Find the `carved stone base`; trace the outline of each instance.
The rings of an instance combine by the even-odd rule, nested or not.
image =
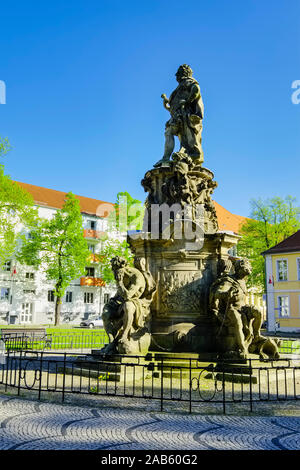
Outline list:
[[[129,341],[123,342],[119,342],[117,348],[119,354],[135,355],[139,355],[143,356],[146,355],[149,349],[151,341],[151,336],[148,332],[141,334],[137,333],[133,333]]]
[[[184,239],[176,240],[172,239],[166,240],[162,239],[152,240],[146,237],[144,233],[140,232],[133,238],[129,238],[129,242],[135,255],[146,259],[147,268],[151,273],[156,283],[157,289],[151,305],[151,312],[150,329],[152,337],[151,348],[163,351],[209,352],[217,350],[216,337],[218,326],[214,318],[208,310],[210,286],[217,277],[217,265],[219,259],[229,259],[228,249],[236,244],[239,237],[237,235],[219,232],[215,234],[205,234],[201,249],[189,249],[188,241]]]

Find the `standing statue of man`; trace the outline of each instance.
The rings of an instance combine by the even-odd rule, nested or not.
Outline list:
[[[170,112],[171,118],[167,121],[165,129],[165,145],[164,154],[161,160],[154,165],[156,167],[160,166],[163,162],[168,162],[174,150],[175,144],[175,140],[174,136],[178,136],[180,143],[180,152],[184,153],[196,160],[199,165],[203,162],[203,154],[201,142],[202,122],[204,114],[204,107],[198,82],[192,76],[193,72],[189,65],[184,64],[179,67],[176,74],[176,79],[179,83],[177,87],[171,94],[169,100],[164,94],[162,95],[164,107]]]

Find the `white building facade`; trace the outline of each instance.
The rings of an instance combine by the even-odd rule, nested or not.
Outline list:
[[[54,313],[55,307],[54,284],[48,281],[45,275],[41,270],[37,270],[30,266],[23,266],[12,259],[7,261],[0,273],[0,324],[5,325],[9,324],[24,325],[48,325],[54,324]],[[83,320],[101,315],[104,305],[115,292],[114,286],[105,284],[101,278],[99,259],[96,254],[101,248],[100,236],[107,231],[107,219],[97,215],[97,208],[103,201],[90,200],[87,198],[80,199],[83,221],[83,232],[88,244],[91,254],[90,265],[87,261],[86,272],[84,276],[73,280],[66,290],[62,303],[60,322],[78,325]],[[59,207],[49,207],[52,201],[45,193],[44,201],[35,202],[40,216],[49,220],[53,215],[63,204],[65,193],[61,193],[61,199],[55,204]],[[89,202],[87,212],[85,212],[85,202]],[[35,200],[35,191],[30,191],[33,195]]]

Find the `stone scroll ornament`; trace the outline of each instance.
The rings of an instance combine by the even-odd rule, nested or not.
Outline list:
[[[231,260],[220,260],[219,265],[219,277],[212,285],[210,291],[210,310],[217,320],[220,326],[218,336],[220,349],[225,353],[224,357],[236,359],[246,359],[250,353],[257,354],[263,359],[271,358],[275,359],[279,359],[278,344],[275,340],[261,336],[260,331],[262,320],[262,313],[261,309],[247,304],[246,301],[248,293],[246,285],[246,279],[251,273],[251,267],[250,262],[246,259],[236,259],[232,265]],[[227,342],[228,334],[233,335],[233,342],[234,346],[227,347]],[[234,274],[230,273],[234,267]]]
[[[134,267],[130,266],[124,258],[117,256],[111,260],[111,264],[117,286],[117,292],[104,307],[102,316],[106,332],[109,338],[109,344],[102,351],[103,353],[136,354],[147,354],[151,339],[149,331],[150,307],[156,289],[156,285],[150,272],[146,270],[145,258],[134,258]]]

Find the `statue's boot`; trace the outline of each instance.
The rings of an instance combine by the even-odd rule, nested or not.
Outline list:
[[[156,168],[162,165],[163,164],[169,163],[169,158],[164,158],[164,157],[155,164],[154,165],[155,169]]]

